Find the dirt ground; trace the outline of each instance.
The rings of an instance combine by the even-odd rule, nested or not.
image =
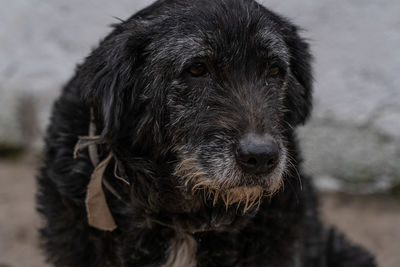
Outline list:
[[[17,162],[0,161],[0,267],[34,267],[45,266],[44,259],[38,247],[37,234],[36,230],[40,224],[40,220],[34,209],[34,201],[35,183],[34,176],[36,172],[37,164],[31,160],[25,160]],[[400,200],[381,196],[351,196],[339,194],[325,193],[321,195],[321,214],[326,222],[336,226],[347,234],[350,239],[365,246],[375,254],[381,267],[400,267]]]

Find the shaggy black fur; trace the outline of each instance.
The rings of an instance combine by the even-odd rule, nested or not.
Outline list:
[[[79,67],[55,104],[47,137],[45,163],[39,176],[38,208],[47,223],[41,230],[42,243],[50,262],[57,266],[180,266],[361,267],[375,266],[373,258],[361,248],[350,244],[337,232],[324,228],[318,219],[317,202],[308,178],[301,173],[294,127],[305,122],[310,112],[312,84],[309,49],[307,43],[299,37],[296,26],[251,0],[160,0],[114,27],[112,31]],[[98,146],[100,160],[112,152],[113,158],[103,178],[119,192],[121,200],[104,187],[106,198],[118,228],[111,232],[99,230],[88,225],[85,207],[86,188],[94,168],[87,151],[82,151],[75,160],[72,153],[79,137],[88,135],[91,107],[94,111],[96,128],[104,143]],[[271,135],[279,146],[279,165],[269,174],[250,174],[242,170],[235,160],[235,150],[241,138],[248,132]],[[254,206],[247,203],[246,193],[262,188],[264,195],[259,205],[256,193]],[[130,182],[129,186],[115,177],[113,168],[116,163],[118,173]],[[232,190],[239,190],[231,201],[226,200]]]

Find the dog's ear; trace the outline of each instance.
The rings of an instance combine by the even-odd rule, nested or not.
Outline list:
[[[124,118],[130,111],[132,107],[140,105],[138,102],[138,96],[140,93],[135,76],[139,71],[142,51],[146,41],[146,36],[145,29],[138,23],[131,23],[127,25],[123,23],[115,27],[114,31],[104,40],[101,42],[99,47],[92,52],[82,65],[78,67],[77,74],[77,79],[83,101],[94,109],[97,120],[100,121],[101,135],[104,139],[112,140],[120,133]]]
[[[310,114],[312,106],[312,87],[313,81],[311,64],[312,58],[309,50],[309,46],[307,42],[299,36],[297,27],[291,26],[285,29],[284,38],[285,42],[289,49],[290,57],[290,68],[289,87],[287,101],[287,106],[290,111],[289,118],[290,123],[294,126],[300,124],[304,124]]]

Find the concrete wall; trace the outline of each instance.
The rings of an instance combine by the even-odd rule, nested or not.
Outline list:
[[[270,0],[263,3],[287,17],[307,30],[302,34],[310,40],[315,57],[315,107],[312,120],[300,132],[306,160],[305,165],[306,171],[318,177],[317,182],[323,188],[351,190],[355,188],[364,192],[384,191],[400,181],[400,0],[352,0],[348,1],[324,0],[297,1],[292,0]],[[118,21],[114,17],[125,18],[152,1],[146,0],[83,0],[0,0],[0,99],[0,143],[20,145],[37,148],[41,147],[41,137],[44,131],[52,101],[59,93],[60,88],[72,74],[76,63],[81,62],[89,52],[110,30],[107,26]]]

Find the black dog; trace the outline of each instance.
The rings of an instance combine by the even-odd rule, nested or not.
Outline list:
[[[119,24],[78,68],[76,74],[65,87],[61,96],[55,104],[46,142],[45,165],[39,177],[38,209],[47,221],[41,232],[42,240],[50,262],[57,266],[159,266],[190,267],[195,266],[348,267],[375,266],[373,258],[361,248],[351,245],[339,234],[322,226],[317,215],[316,200],[308,178],[300,174],[300,160],[296,146],[295,127],[305,122],[310,113],[312,84],[309,47],[291,23],[251,0],[161,0]]]

